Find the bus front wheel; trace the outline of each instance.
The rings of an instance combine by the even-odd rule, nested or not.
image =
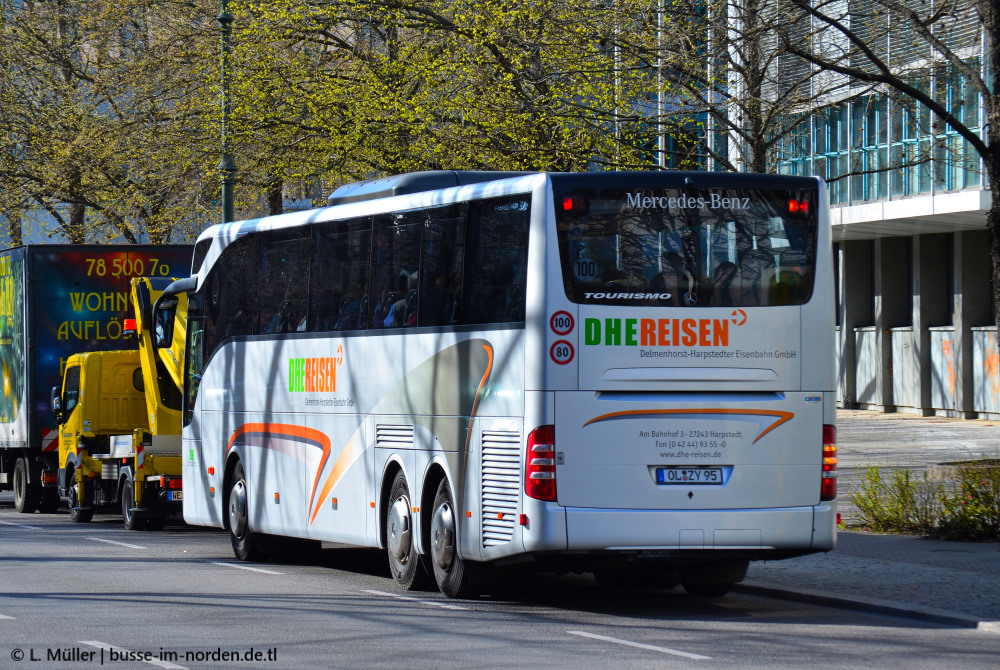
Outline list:
[[[442,480],[437,490],[432,509],[431,534],[431,552],[433,569],[435,580],[441,592],[451,598],[465,598],[477,595],[475,581],[473,575],[474,566],[467,562],[459,555],[456,530],[457,518],[452,496],[447,480]]]
[[[231,541],[235,556],[241,561],[258,561],[264,557],[259,547],[250,523],[248,493],[244,469],[241,462],[237,462],[231,478],[232,484],[227,503],[229,526]]]

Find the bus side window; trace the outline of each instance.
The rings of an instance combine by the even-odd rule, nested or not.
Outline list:
[[[416,211],[392,215],[377,216],[375,220],[375,242],[373,246],[371,298],[369,304],[371,317],[370,327],[374,329],[405,327],[407,295],[417,287],[423,213]]]
[[[261,300],[261,331],[267,333],[288,333],[306,329],[308,323],[307,302],[309,287],[309,236],[298,232],[293,237],[270,231],[261,236],[261,253],[263,285],[259,296]]]
[[[333,222],[321,226],[314,252],[310,298],[308,331],[313,332],[325,332],[363,328],[363,319],[361,312],[362,302],[368,291],[368,277],[371,248],[371,217],[362,218]]]
[[[425,326],[448,325],[456,323],[455,297],[461,290],[463,269],[462,265],[465,243],[465,229],[464,204],[428,210],[423,230],[421,266],[419,272],[419,295],[416,314],[407,313],[407,325],[415,325],[409,321],[416,315],[416,325]]]
[[[522,195],[471,203],[469,209],[468,248],[466,258],[463,323],[473,324],[510,322],[524,319],[524,275],[527,264],[527,249],[530,203]]]

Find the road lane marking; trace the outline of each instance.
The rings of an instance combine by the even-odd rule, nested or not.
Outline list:
[[[584,637],[607,642],[649,650],[678,656],[694,660],[711,660],[712,657],[641,643],[600,635],[579,631],[567,631],[568,634]]]
[[[421,604],[452,610],[460,610],[467,611],[468,608],[441,602],[421,600],[417,598],[373,590],[362,590],[362,592],[384,597],[407,601],[415,602]]]
[[[0,620],[15,620],[15,617],[4,615],[0,614]]]
[[[0,521],[0,524],[5,525],[17,527],[32,530],[43,530],[43,528],[34,526],[5,521]]]
[[[127,659],[130,654],[132,659],[141,661],[168,670],[189,670],[187,667],[154,658],[148,659],[135,655],[135,652],[98,641],[80,641],[80,644],[91,646],[102,650],[102,666],[103,664],[103,651],[115,651],[116,653],[126,655]]]
[[[231,563],[219,562],[213,562],[210,564],[221,566],[267,574],[278,575],[283,575],[284,573],[276,571]]]
[[[101,538],[91,537],[86,538],[86,539],[97,542],[105,543],[113,545],[120,546],[128,548],[144,550],[148,549],[148,547],[142,546],[111,540]]]

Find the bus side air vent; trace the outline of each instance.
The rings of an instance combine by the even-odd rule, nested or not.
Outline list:
[[[414,441],[414,427],[411,425],[396,425],[376,424],[376,447],[383,448],[412,448]]]
[[[483,547],[491,547],[505,544],[511,540],[518,515],[517,510],[520,487],[520,467],[521,437],[518,431],[484,431],[482,435],[482,533]]]

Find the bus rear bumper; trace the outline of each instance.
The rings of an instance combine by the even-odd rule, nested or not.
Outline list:
[[[835,504],[830,502],[808,507],[765,509],[701,510],[625,510],[578,508],[562,508],[566,525],[566,544],[562,547],[550,547],[543,541],[535,545],[530,536],[525,537],[525,550],[531,552],[565,548],[569,551],[639,553],[669,553],[738,552],[763,558],[805,554],[833,549],[835,542]]]

